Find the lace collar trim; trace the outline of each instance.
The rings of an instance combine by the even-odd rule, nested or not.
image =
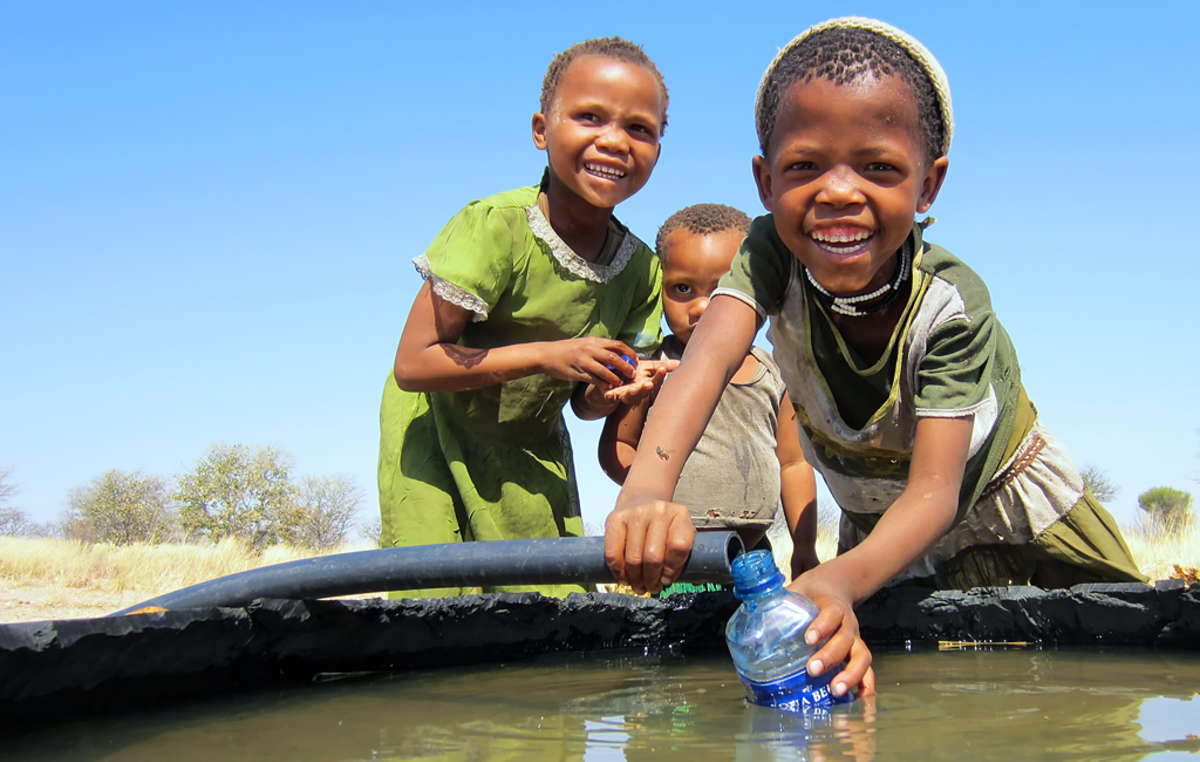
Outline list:
[[[535,236],[546,244],[557,261],[570,272],[578,277],[595,282],[606,283],[620,273],[628,263],[638,245],[638,239],[614,219],[610,223],[610,228],[623,237],[616,252],[608,264],[600,264],[587,261],[578,255],[560,238],[538,206],[535,204],[525,207],[528,222],[531,230]]]

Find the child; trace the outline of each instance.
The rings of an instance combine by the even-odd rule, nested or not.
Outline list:
[[[812,469],[805,460],[796,429],[796,416],[776,364],[767,351],[752,346],[723,392],[701,439],[688,457],[671,499],[689,507],[693,524],[700,529],[734,528],[747,548],[754,547],[774,525],[781,498],[786,530],[780,543],[772,536],[772,548],[789,579],[817,565],[815,480]],[[657,234],[656,248],[663,270],[662,310],[671,333],[659,349],[659,359],[679,360],[721,277],[726,273],[751,221],[742,211],[719,204],[697,204],[680,210],[667,219]],[[621,406],[608,417],[600,442],[600,462],[609,477],[623,484],[637,446],[651,400],[649,396],[635,404]]]
[[[539,185],[504,192],[466,205],[444,228],[425,253],[413,261],[425,280],[412,305],[383,394],[378,474],[383,546],[582,535],[583,531],[569,440],[561,412],[568,399],[580,418],[598,418],[650,391],[661,374],[658,364],[623,361],[654,350],[661,340],[659,293],[662,273],[653,252],[614,218],[613,208],[645,185],[658,158],[666,122],[667,90],[655,65],[637,45],[613,36],[578,43],[554,58],[544,78],[539,111],[532,118],[533,144],[547,153],[548,166]],[[502,588],[560,595],[584,589],[578,585]],[[458,594],[458,588],[403,592],[404,598]]]
[[[952,125],[951,95],[940,65],[920,43],[896,28],[871,19],[843,18],[819,24],[792,40],[768,67],[757,94],[756,117],[761,153],[752,163],[760,197],[770,214],[756,220],[678,368],[667,380],[652,411],[628,477],[606,526],[606,555],[617,579],[652,590],[675,579],[695,533],[686,509],[669,501],[683,461],[697,439],[725,381],[737,369],[764,316],[770,315],[773,350],[797,410],[806,459],[820,470],[843,511],[838,555],[795,580],[789,587],[810,596],[822,610],[805,635],[810,643],[830,638],[807,665],[814,675],[850,657],[833,682],[838,696],[861,681],[865,693],[874,690],[869,651],[861,640],[852,607],[892,580],[918,577],[940,586],[1027,583],[1056,587],[1082,581],[1143,580],[1112,518],[1093,499],[1062,447],[1042,425],[1024,392],[1013,347],[993,313],[985,286],[960,260],[927,241],[914,215],[929,210],[946,175]]]

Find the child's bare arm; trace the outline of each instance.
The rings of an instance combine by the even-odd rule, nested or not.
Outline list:
[[[811,466],[806,460],[800,443],[795,410],[789,395],[784,391],[778,415],[776,454],[780,462],[781,494],[784,512],[793,541],[793,550],[791,562],[791,577],[796,578],[819,563],[815,548],[817,529],[817,507],[815,475]]]
[[[557,341],[522,343],[488,349],[466,347],[456,344],[472,316],[471,312],[439,297],[426,281],[416,296],[397,349],[394,366],[395,377],[401,388],[411,391],[460,390],[479,388],[538,373],[545,373],[556,378],[610,387],[620,385],[622,380],[607,364],[632,374],[633,368],[619,357],[623,354],[634,356],[634,351],[621,341],[597,337],[588,337]]]
[[[681,366],[667,377],[647,420],[630,470],[615,507],[606,522],[605,558],[616,579],[630,585],[636,592],[657,591],[677,578],[692,547],[695,531],[687,508],[670,501],[683,464],[704,430],[724,386],[743,361],[760,323],[755,310],[737,299],[718,295],[707,309],[687,346]]]
[[[860,637],[853,606],[868,597],[912,563],[949,528],[955,516],[970,441],[972,417],[918,419],[908,482],[901,496],[885,512],[872,532],[856,547],[819,565],[793,582],[789,587],[808,596],[822,609],[805,634],[810,643],[830,639],[811,659],[808,667],[813,674],[820,674],[828,667],[841,664],[849,655],[849,661],[834,679],[835,691],[845,692],[861,681],[870,666],[870,653]]]
[[[623,484],[633,460],[652,398],[648,395],[631,404],[619,406],[607,419],[598,445],[598,457],[601,467],[610,478],[618,484]]]

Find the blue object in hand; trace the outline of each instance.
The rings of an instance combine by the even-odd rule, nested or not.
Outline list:
[[[783,588],[783,579],[769,550],[756,550],[738,556],[731,564],[735,596],[743,601],[726,626],[726,641],[736,669],[751,702],[789,712],[804,712],[834,704],[846,703],[854,699],[851,691],[837,698],[830,691],[829,683],[838,670],[831,668],[820,676],[809,678],[805,663],[823,644],[808,645],[804,632],[820,610],[809,598]]]
[[[607,364],[606,368],[612,371],[622,379],[627,382],[631,381],[633,379],[627,376],[611,364]],[[625,354],[621,354],[620,356],[622,360],[636,368],[637,364],[637,359]]]

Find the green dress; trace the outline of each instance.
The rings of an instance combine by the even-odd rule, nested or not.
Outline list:
[[[476,390],[453,392],[405,392],[389,373],[383,393],[378,478],[383,547],[472,541],[580,536],[583,530],[569,438],[562,412],[576,385],[541,373]],[[520,343],[592,336],[619,338],[643,355],[656,349],[661,340],[661,266],[651,250],[614,219],[604,250],[594,263],[580,258],[557,236],[537,205],[539,186],[529,186],[470,203],[455,216],[414,264],[439,296],[474,313],[459,342],[463,346],[483,349]],[[575,584],[493,588],[508,591],[534,590],[555,596],[585,589]],[[472,590],[446,588],[399,593],[404,597],[452,595]]]

